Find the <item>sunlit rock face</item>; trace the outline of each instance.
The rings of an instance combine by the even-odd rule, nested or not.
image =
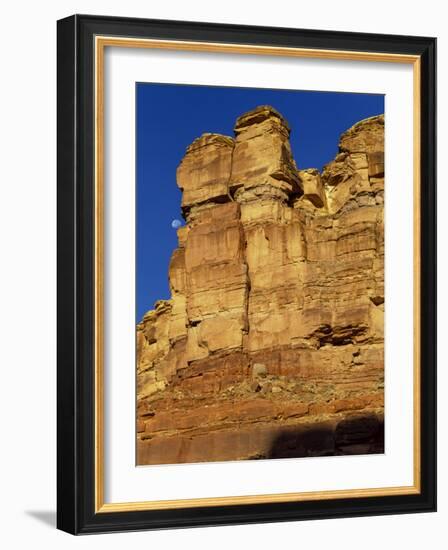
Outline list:
[[[173,253],[169,269],[171,299],[157,302],[137,326],[137,464],[151,464],[372,453],[383,452],[384,354],[384,116],[377,116],[359,122],[341,136],[338,155],[322,170],[297,168],[291,153],[288,122],[273,107],[263,105],[236,119],[235,138],[205,133],[190,145],[177,171],[177,182],[183,193],[182,204],[186,225],[178,229],[179,246]]]

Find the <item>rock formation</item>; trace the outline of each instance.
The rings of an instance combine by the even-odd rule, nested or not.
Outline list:
[[[182,210],[187,225],[178,229],[179,246],[172,255],[169,271],[171,300],[158,301],[137,326],[137,464],[153,464],[383,452],[384,336],[384,239],[383,216],[384,172],[384,116],[376,116],[357,123],[340,137],[338,156],[322,170],[298,170],[290,150],[288,122],[273,107],[261,106],[237,119],[234,137],[205,133],[190,145],[177,170],[177,183],[183,193]]]

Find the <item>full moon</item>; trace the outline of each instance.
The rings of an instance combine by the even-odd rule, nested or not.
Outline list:
[[[175,229],[179,228],[182,224],[180,220],[176,219],[174,219],[171,223],[171,227]]]

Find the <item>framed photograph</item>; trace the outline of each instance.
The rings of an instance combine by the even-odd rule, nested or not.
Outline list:
[[[58,528],[73,534],[435,511],[436,503],[436,421],[435,38],[430,38],[75,15],[58,23]]]

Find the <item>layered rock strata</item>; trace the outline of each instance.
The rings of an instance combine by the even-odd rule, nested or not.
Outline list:
[[[377,116],[359,122],[341,136],[338,155],[320,173],[317,169],[298,170],[289,145],[290,129],[285,119],[271,106],[261,106],[237,119],[234,137],[205,133],[190,145],[177,170],[177,181],[182,193],[182,210],[187,224],[178,229],[179,246],[172,255],[169,271],[171,299],[157,302],[137,326],[137,464],[153,464],[383,452],[384,362],[384,241],[383,212],[384,186],[384,116]]]

